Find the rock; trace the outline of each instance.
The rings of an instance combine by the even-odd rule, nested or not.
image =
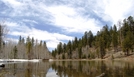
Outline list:
[[[1,64],[0,67],[5,67],[5,65],[3,64]]]

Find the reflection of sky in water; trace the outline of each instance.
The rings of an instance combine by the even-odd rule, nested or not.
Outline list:
[[[51,69],[53,68],[50,68],[47,73],[46,76],[47,77],[57,77],[59,76],[55,74],[57,73],[53,70]]]
[[[63,61],[65,62],[59,61],[61,62],[57,61],[53,62],[53,64],[47,61],[45,62],[40,62],[36,63],[30,62],[10,62],[4,63],[6,62],[0,62],[1,65],[1,63],[5,64],[5,67],[3,69],[1,66],[0,71],[0,77],[31,77],[40,77],[38,76],[45,77],[95,77],[101,75],[103,73],[105,73],[105,77],[134,77],[134,62],[130,61],[131,62],[117,61]]]

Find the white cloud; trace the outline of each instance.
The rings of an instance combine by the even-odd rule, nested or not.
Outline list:
[[[100,25],[101,23],[99,21],[92,18],[84,17],[80,16],[79,13],[77,13],[75,9],[70,7],[64,6],[53,6],[46,9],[51,13],[52,13],[52,16],[56,19],[52,20],[53,23],[51,24],[55,24],[55,26],[65,29],[67,32],[75,32],[82,33],[89,30],[93,31],[93,33],[96,33],[97,30],[100,30],[100,27],[96,25]]]
[[[25,22],[38,24],[38,22],[33,20],[25,19],[21,20],[24,22]]]
[[[4,5],[8,6],[7,11],[8,9],[11,10],[7,13],[10,14],[11,17],[15,17],[24,16],[28,16],[26,17],[31,16],[40,16],[36,13],[34,12],[37,10],[38,10],[40,9],[36,7],[38,6],[36,2],[36,4],[31,0],[24,0],[26,1],[22,0],[20,1],[18,0],[1,0],[6,4]]]
[[[25,2],[25,1],[20,2],[16,0],[13,1],[13,2],[9,0],[4,1],[6,4],[14,9],[13,12],[11,12],[12,15],[10,16],[36,16],[40,17],[37,19],[41,19],[45,22],[46,21],[51,23],[51,25],[53,25],[57,27],[61,27],[59,28],[64,29],[65,32],[75,32],[82,33],[86,31],[91,30],[94,32],[92,33],[97,33],[95,32],[101,28],[98,25],[97,27],[98,23],[100,26],[100,22],[97,20],[86,17],[87,18],[82,17],[75,9],[75,8],[64,5],[56,6],[58,5],[54,6],[53,5],[51,6],[46,6],[45,3],[39,2],[38,1],[38,5],[37,3],[36,5],[34,1],[29,1]],[[82,1],[79,1],[79,5],[81,2]],[[35,23],[39,23],[37,22],[35,21]],[[53,18],[50,17],[53,16]],[[24,21],[26,21],[25,19]],[[50,16],[47,16],[48,15]]]
[[[73,38],[73,37],[61,34],[57,33],[48,33],[47,31],[43,31],[35,29],[32,29],[31,33],[33,34],[31,35],[30,36],[40,40],[46,40],[47,42],[47,46],[50,48],[54,48],[58,46],[56,45],[60,42],[62,41],[60,40],[72,40]]]
[[[94,32],[92,33],[96,33],[96,31],[100,30],[100,27],[98,26],[103,26],[100,21],[101,20],[96,20],[95,18],[91,18],[89,17],[93,15],[91,14],[90,16],[84,17],[79,13],[83,13],[87,12],[87,14],[89,10],[92,10],[99,16],[97,17],[101,17],[104,21],[109,21],[113,23],[113,24],[117,22],[120,18],[121,19],[125,18],[128,13],[132,10],[134,5],[131,3],[134,3],[133,0],[128,1],[126,0],[112,0],[106,1],[108,0],[102,0],[100,1],[96,0],[94,1],[92,0],[83,2],[82,0],[78,1],[75,0],[71,2],[70,0],[70,4],[66,5],[52,5],[48,6],[46,4],[48,3],[42,2],[37,0],[36,2],[31,0],[29,1],[24,1],[22,0],[21,2],[16,0],[11,1],[9,0],[3,0],[7,5],[13,8],[14,8],[14,10],[12,14],[16,15],[29,16],[39,16],[38,20],[39,19],[43,19],[45,21],[51,22],[51,24],[57,27],[59,27],[65,30],[65,31],[72,32],[78,32],[82,33],[88,30],[90,30]],[[54,17],[53,19],[49,18],[49,17],[53,16]],[[83,7],[79,7],[81,4]],[[95,6],[93,6],[93,2]],[[75,8],[78,6],[79,8]],[[35,23],[37,23],[36,20]],[[37,3],[38,1],[38,5]],[[105,24],[107,24],[106,22]],[[73,7],[74,6],[76,7]],[[83,12],[80,12],[81,11]],[[90,12],[89,13],[90,15]],[[133,12],[132,13],[133,15]],[[48,15],[50,16],[47,16]]]
[[[28,28],[30,27],[23,25],[25,24],[21,24],[12,22],[8,22],[4,24],[7,24],[11,27],[9,28],[14,30],[11,30],[9,34],[13,36],[18,36],[18,38],[21,34],[21,36],[26,38],[27,36],[34,37],[34,39],[42,40],[46,41],[47,45],[48,48],[53,49],[58,46],[57,45],[57,44],[62,41],[68,40],[72,40],[73,38],[73,37],[58,33],[50,33],[50,32],[37,29],[33,28]],[[13,25],[14,23],[15,25],[16,26]]]
[[[12,15],[10,16],[22,15],[22,10],[24,10],[25,9],[22,3],[18,1],[14,0],[10,1],[12,0],[1,0],[6,4],[4,5],[8,6],[8,8],[10,11],[8,14]]]
[[[14,43],[11,45],[16,44],[17,44],[18,40],[19,39],[11,38],[7,38],[3,39],[7,42],[12,43]]]
[[[18,27],[19,24],[18,24],[14,22],[9,22],[7,21],[5,22],[8,27]]]
[[[57,33],[50,33],[46,31],[38,30],[34,28],[30,30],[32,31],[29,32],[29,36],[31,37],[35,37],[33,38],[40,40],[45,40],[47,43],[47,47],[51,49],[53,49],[57,47],[57,44],[63,40],[72,40],[73,38],[73,37],[61,34]]]
[[[41,39],[46,40],[69,40],[74,39],[72,37],[61,34],[57,33],[50,33],[46,31],[39,30],[34,28],[33,27],[29,33],[29,34],[31,37],[35,37],[36,39],[43,40]]]
[[[1,0],[4,2],[9,6],[12,6],[12,8],[16,8],[21,6],[23,4],[19,2],[20,1],[12,0],[13,1],[9,0]]]
[[[47,43],[47,47],[51,48],[50,49],[50,50],[56,48],[60,41],[56,40],[52,41],[54,40],[50,41],[47,41],[46,45]]]
[[[20,36],[27,37],[29,35],[27,33],[15,31],[14,32],[10,32],[10,35],[16,36]]]
[[[11,34],[12,33],[11,32],[15,32],[13,33],[12,34],[12,35],[15,34],[15,35],[18,34],[19,34],[18,31],[21,32],[23,31],[23,33],[26,29],[27,31],[30,30],[24,23],[20,23],[16,22],[6,21],[5,24],[6,25],[8,30],[9,30],[8,34]],[[22,36],[23,36],[27,34],[23,34]]]
[[[129,16],[130,15],[134,15],[134,11],[133,6],[134,0],[89,0],[82,1],[84,0],[79,0],[67,1],[67,3],[63,4],[61,3],[67,0],[65,0],[64,0],[56,4],[52,3],[53,1],[50,0],[48,4],[47,1],[33,0],[2,0],[0,1],[4,2],[7,7],[8,8],[1,12],[2,15],[9,16],[10,21],[6,22],[7,26],[9,27],[11,31],[10,30],[11,35],[16,36],[17,36],[21,35],[25,37],[30,36],[40,40],[46,40],[47,42],[48,47],[53,48],[61,41],[65,40],[69,40],[74,39],[70,36],[59,33],[62,31],[65,33],[69,32],[71,34],[75,33],[73,32],[79,33],[83,33],[90,30],[94,33],[96,33],[101,28],[102,24],[108,24],[104,22],[111,22],[114,24],[120,19],[123,19]],[[30,22],[31,23],[39,24],[43,22],[46,24],[52,25],[48,27],[54,26],[58,27],[59,32],[53,33],[46,31],[39,30],[34,28],[36,26],[28,26],[25,24]],[[37,25],[37,26],[42,27],[41,25]],[[101,22],[103,19],[104,23]],[[9,11],[5,11],[5,10],[7,10]],[[19,19],[18,20],[18,21],[15,20]]]
[[[85,13],[86,12],[91,13],[88,11],[92,10],[100,17],[105,21],[110,21],[114,23],[116,23],[119,19],[123,19],[128,16],[128,14],[134,15],[134,9],[133,11],[134,4],[133,6],[134,1],[132,0],[100,0],[102,1],[94,0],[84,0],[86,1],[81,0],[77,1],[76,0],[70,1],[66,1],[70,3],[65,5],[61,5],[63,3],[60,3],[60,5],[56,5],[57,4],[52,5],[53,3],[48,6],[46,5],[47,3],[47,1],[43,1],[45,2],[38,0],[34,1],[30,0],[27,1],[23,0],[20,1],[16,0],[2,0],[7,6],[13,8],[13,11],[11,11],[12,16],[39,16],[38,20],[39,19],[42,19],[46,21],[46,20],[50,21],[50,19],[46,16],[49,15],[48,17],[52,17],[50,16],[52,13],[52,15],[55,19],[56,20],[51,20],[56,26],[61,27],[62,27],[68,31],[75,32],[79,30],[79,28],[75,27],[78,26],[81,28],[79,25],[83,24],[88,22],[88,25],[92,24],[92,25],[97,27],[98,24],[96,24],[95,20],[93,18],[89,18],[89,20],[87,20],[82,16],[81,16],[79,12],[83,9],[87,11],[81,11]],[[82,6],[81,9],[80,9],[76,7]],[[102,22],[97,21],[97,23],[101,23]],[[80,30],[82,32],[86,29],[82,29],[84,30]],[[82,21],[78,21],[80,20],[84,20],[84,22]],[[82,25],[82,27],[85,27],[85,25]],[[96,29],[94,28],[95,29],[90,29],[92,30]],[[71,30],[68,29],[72,28],[71,29]],[[50,0],[49,2],[51,2]],[[63,0],[62,2],[64,2]],[[131,10],[131,14],[130,12]],[[94,21],[92,21],[93,19]],[[90,24],[89,22],[90,20]],[[91,26],[90,28],[92,28]]]
[[[102,1],[98,1],[97,5],[97,6],[98,6],[97,8],[101,7],[103,10],[100,12],[99,12],[96,10],[99,14],[97,15],[99,16],[105,20],[106,21],[110,21],[114,24],[117,23],[118,20],[126,18],[131,15],[133,16],[134,15],[133,11],[134,13],[134,8],[133,10],[134,4],[133,6],[134,0],[128,0],[130,1],[126,0],[110,0],[106,1],[108,0],[104,0]],[[98,5],[101,4],[103,5],[99,6]]]

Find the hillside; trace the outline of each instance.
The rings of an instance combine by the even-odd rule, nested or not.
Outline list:
[[[89,59],[102,58],[100,59],[110,58],[115,59],[113,58],[125,57],[133,54],[134,48],[134,18],[131,16],[127,17],[129,18],[122,20],[124,21],[119,21],[117,25],[114,25],[110,27],[107,25],[103,26],[101,30],[96,32],[98,33],[95,35],[93,35],[92,31],[86,31],[82,37],[78,39],[79,38],[75,37],[74,40],[69,40],[67,44],[65,43],[61,43],[61,42],[58,44],[56,49],[52,51],[52,54],[55,59]],[[117,28],[118,26],[118,30]]]

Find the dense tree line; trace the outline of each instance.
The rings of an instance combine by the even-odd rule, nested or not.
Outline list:
[[[18,42],[13,42],[15,41],[11,40],[6,41],[4,47],[2,48],[3,52],[0,53],[0,58],[3,58],[10,59],[8,58],[13,59],[47,59],[51,58],[51,54],[48,50],[46,44],[46,42],[44,41],[40,41],[33,39],[35,38],[30,38],[29,36],[26,38],[22,38],[20,35]]]
[[[50,53],[47,48],[46,43],[45,41],[39,41],[34,39],[33,36],[31,39],[29,36],[25,39],[20,36],[19,39],[19,41],[17,45],[16,44],[17,48],[16,50],[21,52],[19,53],[24,55],[22,55],[22,58],[35,59],[49,59],[50,57]]]
[[[105,55],[107,51],[107,49],[111,49],[111,48],[115,51],[113,52],[118,52],[120,48],[126,55],[129,55],[131,51],[132,53],[134,50],[134,18],[131,16],[127,17],[129,18],[123,20],[123,22],[119,21],[118,24],[110,27],[107,25],[103,26],[101,30],[96,32],[98,33],[95,35],[93,35],[92,31],[88,31],[88,32],[86,31],[82,37],[78,39],[79,38],[75,37],[74,40],[69,40],[68,43],[64,43],[64,44],[60,42],[57,46],[57,48],[54,48],[56,49],[52,51],[52,54],[54,58],[71,59],[75,53],[76,56],[77,55],[78,60],[79,59],[84,58],[88,58],[86,57],[90,58],[97,57],[93,55],[97,55],[98,58],[104,58]],[[84,49],[85,48],[88,47],[89,47],[87,51],[88,51],[88,53],[86,51],[86,54],[83,52],[85,52]],[[88,55],[89,56],[86,56],[87,53]],[[117,28],[118,26],[118,30]],[[92,49],[94,50],[91,50]]]
[[[40,41],[33,39],[35,38],[30,38],[29,36],[26,38],[22,38],[20,35],[18,42],[15,41],[10,39],[11,40],[5,39],[5,36],[8,32],[9,31],[5,23],[4,22],[0,22],[0,58],[9,59],[9,58],[12,59],[47,59],[51,58],[51,54],[48,50],[46,44],[46,42],[44,41]]]

